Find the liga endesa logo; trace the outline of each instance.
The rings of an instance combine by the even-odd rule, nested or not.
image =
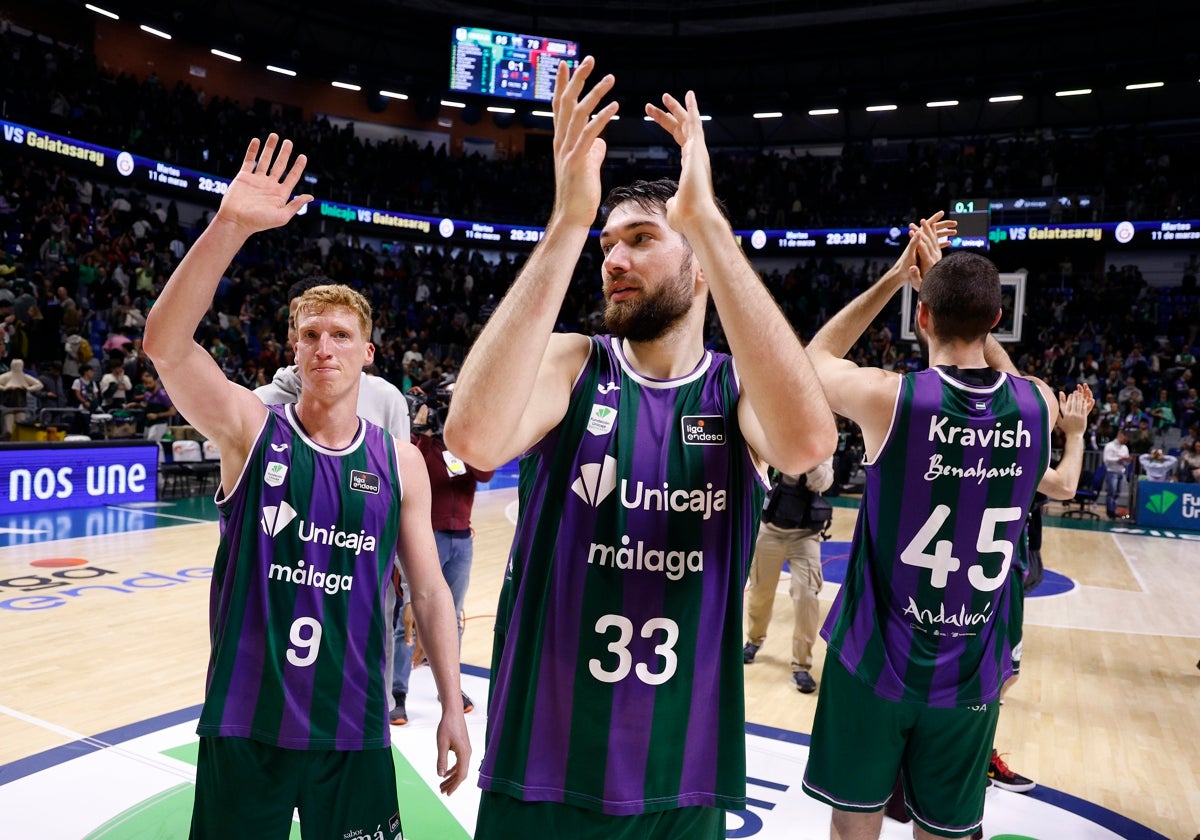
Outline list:
[[[83,558],[62,557],[36,560],[30,564],[36,571],[0,579],[0,611],[25,612],[53,609],[66,606],[85,598],[108,597],[115,595],[130,595],[149,590],[167,588],[212,578],[212,567],[194,567],[182,569],[172,574],[153,572],[138,572],[131,575],[127,572],[113,570],[90,564]]]

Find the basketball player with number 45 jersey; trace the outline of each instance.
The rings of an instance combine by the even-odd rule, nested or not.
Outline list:
[[[305,837],[402,837],[389,730],[385,658],[392,627],[385,599],[398,549],[443,706],[436,765],[446,794],[458,787],[466,774],[471,751],[461,705],[455,609],[438,560],[430,519],[430,488],[424,462],[415,447],[356,415],[362,368],[373,360],[370,304],[345,285],[318,285],[297,300],[295,358],[302,386],[296,405],[266,407],[252,391],[228,380],[210,354],[192,339],[224,271],[251,234],[286,224],[313,196],[292,196],[306,165],[302,154],[289,166],[292,144],[271,134],[264,144],[254,139],[215,217],[176,269],[147,320],[144,345],[183,415],[221,448],[221,484],[217,501],[222,530],[210,598],[211,653],[203,708],[191,834],[193,840],[241,837],[289,838],[295,809]],[[447,767],[451,750],[458,762]]]
[[[917,838],[970,836],[980,827],[1000,689],[1014,669],[1009,617],[1019,594],[1025,517],[1037,490],[1057,500],[1073,497],[1082,461],[1082,435],[1093,400],[1086,385],[1057,399],[1041,380],[1021,376],[989,333],[1001,316],[999,275],[994,264],[982,255],[960,252],[941,258],[941,249],[956,227],[939,213],[910,227],[910,240],[900,259],[882,278],[824,325],[808,347],[832,409],[862,426],[867,475],[846,578],[821,633],[828,643],[804,785],[805,792],[833,807],[831,836],[837,840],[877,839],[896,778],[900,776]],[[930,369],[904,374],[860,367],[842,358],[906,281],[918,289],[917,336],[928,345]],[[1057,421],[1068,438],[1058,467],[1049,468],[1051,430]]]
[[[702,124],[694,94],[645,109],[681,145],[681,180],[636,183],[609,193],[600,241],[606,325],[612,334],[596,337],[552,332],[600,202],[601,132],[618,107],[598,102],[613,84],[611,75],[583,93],[593,62],[589,56],[572,75],[561,62],[554,98],[556,204],[545,235],[462,365],[444,432],[447,445],[469,463],[488,470],[520,455],[519,517],[497,616],[477,840],[538,837],[607,840],[612,838],[716,840],[724,836],[725,810],[745,807],[745,740],[741,646],[743,589],[765,491],[764,461],[803,474],[832,453],[836,427],[803,347],[741,251],[713,195]],[[709,351],[704,344],[705,310],[710,291],[734,356]]]

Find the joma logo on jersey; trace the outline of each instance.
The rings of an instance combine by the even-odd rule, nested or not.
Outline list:
[[[939,417],[935,415],[931,418],[927,441],[955,444],[965,447],[980,446],[998,448],[1029,448],[1032,444],[1032,437],[1030,431],[1024,428],[1023,421],[1019,418],[1015,429],[1002,429],[1000,421],[991,429],[977,429],[973,427],[950,425],[950,417]]]
[[[722,445],[726,444],[725,423],[725,418],[719,415],[705,415],[701,416],[685,416],[681,418],[683,442],[689,445]]]
[[[297,536],[303,542],[314,543],[348,549],[357,554],[374,551],[376,547],[376,536],[367,534],[364,529],[357,533],[343,531],[333,526],[326,528],[320,527],[311,522],[301,519],[299,523]],[[299,515],[297,511],[285,501],[276,506],[264,506],[260,522],[263,532],[274,539]]]

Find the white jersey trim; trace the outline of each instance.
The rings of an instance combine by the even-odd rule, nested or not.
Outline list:
[[[354,438],[347,446],[341,449],[331,449],[316,442],[307,435],[296,415],[295,403],[289,403],[284,405],[286,417],[295,434],[299,437],[311,448],[320,453],[337,457],[344,456],[357,450],[362,444],[365,439],[365,421],[360,417],[358,421],[358,429]]]
[[[942,379],[947,383],[961,390],[977,394],[986,394],[993,393],[999,390],[1006,380],[1008,375],[1005,371],[998,371],[999,375],[994,383],[988,386],[980,386],[969,384],[955,378],[937,366],[932,367]]]
[[[902,375],[897,377],[896,393],[893,398],[893,408],[889,425],[881,441],[878,449],[873,457],[865,451],[861,463],[865,467],[876,463],[886,450],[891,441],[898,417],[900,408],[901,398],[905,377]]]
[[[214,502],[219,508],[227,505],[234,496],[241,485],[248,471],[252,457],[262,442],[271,413],[268,407],[255,438],[255,441],[245,460],[233,486],[222,496],[223,487],[220,483],[214,493]]]
[[[575,376],[572,382],[571,391],[573,393],[587,369],[587,367],[595,351],[594,343],[588,340],[587,349],[587,354]]]
[[[700,378],[708,371],[712,362],[712,352],[705,349],[704,356],[693,371],[682,377],[664,380],[647,377],[637,372],[628,361],[623,351],[623,340],[613,336],[607,336],[619,364],[624,373],[640,385],[644,387],[658,389],[668,389],[687,384]]]
[[[754,472],[763,488],[769,491],[771,486],[769,474],[770,465],[746,442],[744,446]],[[740,404],[742,386],[735,359],[731,355],[730,360],[731,369],[738,392]],[[738,407],[734,407],[734,414],[738,411]]]

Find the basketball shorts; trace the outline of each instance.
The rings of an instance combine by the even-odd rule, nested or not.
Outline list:
[[[290,836],[294,810],[298,810],[304,837],[377,837],[402,840],[392,748],[350,751],[284,749],[245,738],[227,737],[200,737],[196,789],[190,836],[193,840],[225,840],[236,837],[253,837],[257,840],[285,840]]]
[[[688,807],[630,816],[615,816],[560,803],[548,802],[526,802],[501,793],[482,791],[474,840],[527,840],[531,838],[570,838],[574,840],[674,840],[681,837],[690,840],[722,840],[725,836],[725,810],[717,807]]]
[[[1012,664],[1014,677],[1020,674],[1021,659],[1023,650],[1023,615],[1025,595],[1021,581],[1020,572],[1014,574],[1009,590],[1011,599],[1008,623],[1008,630],[1010,642],[1012,649]]]
[[[982,823],[988,766],[1000,707],[994,702],[971,708],[930,708],[919,704],[894,702],[878,697],[869,686],[852,675],[835,657],[829,656],[824,666],[803,788],[807,794],[839,810],[869,812],[885,807],[899,775],[902,781],[909,810],[914,820],[930,833],[942,837],[969,837]]]

